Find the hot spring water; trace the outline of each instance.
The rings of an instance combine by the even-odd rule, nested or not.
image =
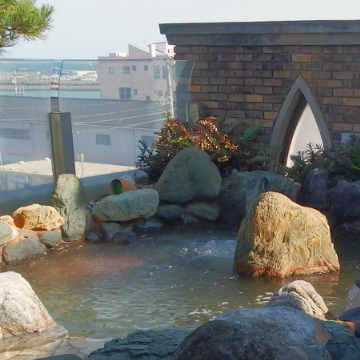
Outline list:
[[[233,260],[236,241],[234,235],[213,231],[182,232],[178,230],[152,237],[144,236],[129,246],[79,244],[52,252],[49,256],[16,266],[9,266],[1,270],[18,272],[29,281],[34,290],[57,323],[68,329],[71,338],[76,338],[106,341],[116,337],[123,337],[136,330],[175,328],[186,325],[195,328],[222,313],[238,307],[254,307],[263,306],[270,298],[273,292],[295,279],[278,279],[239,277],[233,273]],[[335,245],[341,262],[342,272],[309,277],[297,277],[310,282],[324,299],[331,312],[338,317],[347,307],[347,294],[355,279],[360,277],[360,244],[341,234],[336,236]]]

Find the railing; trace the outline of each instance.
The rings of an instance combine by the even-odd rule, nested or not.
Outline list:
[[[49,112],[69,112],[71,117],[72,136],[75,158],[66,160],[75,162],[76,175],[81,178],[89,178],[103,175],[102,185],[107,181],[106,174],[113,178],[118,173],[134,169],[137,158],[140,152],[138,148],[139,140],[149,144],[153,142],[169,114],[183,121],[188,121],[189,91],[193,63],[188,61],[176,61],[172,59],[134,60],[119,60],[77,61],[57,61],[49,60],[33,61],[9,60],[0,62],[0,202],[4,205],[2,199],[14,198],[12,191],[16,191],[16,196],[21,203],[22,194],[29,199],[25,203],[38,202],[31,197],[35,194],[43,202],[41,191],[26,191],[30,187],[49,184],[47,192],[54,187],[54,175],[59,173],[52,150],[56,151],[49,123]],[[71,141],[62,140],[63,146],[71,146]],[[89,180],[89,184],[96,184],[95,180]],[[2,207],[0,213],[6,213]]]

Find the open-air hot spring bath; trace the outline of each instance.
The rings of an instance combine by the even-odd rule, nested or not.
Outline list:
[[[233,273],[233,261],[236,242],[235,234],[212,230],[182,231],[178,229],[152,236],[145,235],[132,244],[125,246],[107,244],[97,245],[85,243],[77,243],[68,248],[54,251],[49,256],[16,266],[8,266],[1,271],[14,271],[20,273],[31,285],[55,321],[69,331],[70,339],[84,339],[95,342],[98,347],[102,347],[102,343],[116,337],[124,337],[135,330],[175,328],[183,326],[197,327],[224,312],[240,307],[259,307],[269,300],[272,293],[295,278],[280,279],[240,277]],[[347,233],[337,233],[334,242],[341,264],[341,273],[329,273],[324,275],[301,277],[311,283],[322,297],[332,313],[337,316],[346,309],[348,290],[359,276],[360,260],[360,249]]]

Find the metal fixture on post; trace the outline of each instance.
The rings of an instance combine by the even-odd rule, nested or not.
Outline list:
[[[52,161],[53,173],[55,180],[62,174],[76,174],[75,169],[74,152],[73,137],[72,133],[71,116],[71,112],[51,112],[49,117],[51,138],[52,154]]]

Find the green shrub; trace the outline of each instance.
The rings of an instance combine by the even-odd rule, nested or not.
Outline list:
[[[193,146],[201,149],[207,152],[218,168],[222,176],[226,176],[230,174],[231,170],[235,169],[243,171],[247,170],[262,169],[269,165],[276,155],[279,149],[268,148],[262,151],[256,151],[251,148],[252,142],[255,137],[264,126],[261,124],[257,124],[247,127],[242,119],[238,119],[229,125],[225,124],[224,119],[217,119],[214,117],[206,117],[195,122],[186,123],[170,118],[168,118],[155,141],[154,145],[150,147],[141,140],[139,148],[141,153],[138,157],[137,168],[146,171],[152,181],[157,181],[161,175],[169,161],[176,155],[186,147]]]
[[[296,181],[303,182],[310,171],[316,168],[324,169],[329,171],[329,188],[336,186],[340,180],[346,180],[352,182],[360,179],[360,138],[354,134],[352,134],[349,141],[343,144],[337,145],[331,148],[324,149],[321,145],[314,145],[313,143],[309,143],[304,151],[298,153],[290,156],[290,157],[294,164],[291,168],[280,166],[280,171],[286,176],[290,177]]]

